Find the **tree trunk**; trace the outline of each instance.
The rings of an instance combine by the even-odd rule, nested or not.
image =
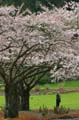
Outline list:
[[[4,117],[6,118],[10,117],[8,118],[13,118],[18,117],[18,98],[17,87],[16,86],[6,85],[5,88],[5,104],[6,102],[5,106],[5,110]]]
[[[21,110],[25,111],[29,111],[29,102],[30,94],[29,90],[22,90],[21,99]]]

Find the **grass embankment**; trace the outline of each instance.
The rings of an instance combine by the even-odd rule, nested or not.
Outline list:
[[[68,88],[79,88],[79,80],[75,80],[77,81],[68,81],[63,83],[59,82],[61,83],[55,83],[47,84],[36,86],[36,88],[41,89],[47,89],[45,88],[53,89],[57,89],[61,87]]]
[[[32,95],[30,98],[30,108],[33,109],[40,109],[38,108],[43,107],[43,105],[50,109],[53,109],[55,105],[55,94],[51,94],[53,95]],[[67,93],[65,94],[61,94],[61,105],[68,108],[73,109],[79,109],[79,93]],[[4,96],[0,96],[0,106],[4,106],[5,102],[4,100]]]
[[[79,80],[75,80],[77,81],[67,81],[63,83],[59,82],[61,83],[56,83],[46,84],[38,85],[35,87],[34,86],[34,90],[35,88],[39,89],[47,89],[45,88],[53,89],[57,89],[63,86],[65,88],[79,88]],[[4,85],[2,85],[4,84],[0,85],[0,90],[4,90]]]

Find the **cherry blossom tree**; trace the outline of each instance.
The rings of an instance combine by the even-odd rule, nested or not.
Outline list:
[[[51,69],[50,64],[47,63],[50,60],[48,56],[47,58],[47,55],[50,49],[49,49],[52,45],[52,43],[48,41],[48,39],[52,40],[52,34],[48,34],[51,32],[47,29],[48,25],[40,23],[39,25],[38,21],[37,19],[35,23],[31,18],[34,16],[21,17],[23,16],[16,16],[15,18],[11,16],[7,15],[6,14],[6,19],[4,14],[3,13],[1,19],[0,17],[1,29],[1,33],[2,31],[0,38],[2,42],[0,56],[0,74],[3,80],[4,80],[5,88],[5,94],[6,106],[5,117],[16,117],[18,114],[18,106],[19,102],[18,89],[19,83],[21,82],[24,84],[22,81],[26,79],[28,86],[29,89],[27,91],[28,97],[26,99],[27,102],[29,99],[29,92],[31,88],[33,88],[36,84],[39,78],[38,79],[36,78],[34,79],[31,77],[36,76],[38,75],[36,74],[40,74],[40,79],[46,72],[47,71]],[[31,79],[28,85],[28,80],[29,78]],[[6,51],[5,48],[5,46],[9,46],[11,47],[6,47]],[[27,106],[30,106],[28,105],[30,104],[26,103]],[[47,65],[43,65],[46,63]],[[29,109],[29,107],[26,108]],[[46,40],[45,38],[46,35]],[[22,92],[24,93],[23,90]],[[34,19],[36,19],[35,17]],[[14,100],[15,98],[15,102]],[[29,87],[30,85],[30,88]]]
[[[29,110],[29,101],[30,91],[37,83],[46,73],[48,71],[52,72],[53,76],[59,79],[64,77],[65,79],[71,76],[72,77],[73,76],[78,77],[78,63],[79,57],[78,52],[79,54],[78,27],[78,22],[74,24],[70,24],[70,22],[78,18],[78,6],[74,12],[70,11],[66,11],[66,9],[60,8],[61,9],[54,8],[56,9],[52,11],[46,10],[48,11],[38,14],[37,16],[33,14],[29,16],[29,15],[24,17],[21,15],[17,14],[16,16],[12,16],[9,14],[10,10],[10,8],[5,7],[3,12],[2,7],[1,9],[3,13],[1,11],[0,24],[0,71],[0,75],[4,81],[5,87],[5,97],[6,103],[5,116],[8,117],[14,117],[18,116],[19,103],[20,104],[21,102],[21,109],[24,110]],[[74,17],[70,17],[71,15],[74,16],[76,13],[77,17],[74,19]]]

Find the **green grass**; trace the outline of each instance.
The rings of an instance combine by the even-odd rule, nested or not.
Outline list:
[[[79,88],[79,80],[75,81],[69,81],[65,82],[65,83],[64,87],[67,88]]]
[[[44,105],[45,106],[49,108],[53,108],[53,107],[55,104],[55,95],[39,95],[35,96],[31,96],[30,102],[31,104],[30,105],[31,109],[38,109]]]
[[[43,95],[31,96],[30,102],[31,104],[30,105],[31,109],[39,109],[40,105],[42,108],[43,105],[49,107],[47,108],[53,109],[55,105],[55,96],[57,95],[53,94],[51,95]],[[61,94],[61,105],[68,108],[73,109],[79,109],[79,93],[67,93],[65,94]]]
[[[43,107],[43,105],[49,108],[49,109],[53,109],[55,105],[55,96],[57,95],[53,94],[51,95],[32,95],[30,98],[30,108],[33,109],[40,109],[38,108]],[[68,93],[64,94],[61,94],[61,105],[63,105],[65,107],[72,109],[79,109],[79,93]],[[4,106],[5,103],[4,96],[0,96],[0,106]]]
[[[2,105],[2,108],[5,104],[5,101],[4,96],[0,96],[0,108]]]
[[[79,109],[79,92],[75,93],[76,92],[72,93],[62,94],[62,100],[61,105],[62,105],[68,108],[68,107],[72,109]]]
[[[57,89],[61,87],[62,85],[61,81],[60,83],[56,83],[52,84],[54,83],[41,85],[36,86],[36,88],[43,89],[47,88],[52,89]],[[79,88],[79,80],[75,80],[77,81],[70,81],[64,82],[64,88]]]

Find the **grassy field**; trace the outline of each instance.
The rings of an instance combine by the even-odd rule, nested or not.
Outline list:
[[[31,103],[30,106],[32,109],[39,109],[40,105],[42,108],[43,105],[49,107],[47,108],[51,108],[52,109],[55,105],[55,94],[51,95],[43,95],[31,96],[30,103]],[[79,93],[67,93],[65,94],[61,94],[61,105],[68,108],[75,109],[79,109]]]
[[[53,109],[55,105],[55,94],[51,94],[53,95],[32,95],[30,98],[30,108],[33,109],[40,109],[38,108],[43,107],[43,105],[51,109]],[[61,105],[63,105],[65,107],[72,109],[79,109],[79,93],[68,93],[64,94],[61,94]],[[4,96],[0,96],[0,106],[4,106],[5,102],[4,100]]]

